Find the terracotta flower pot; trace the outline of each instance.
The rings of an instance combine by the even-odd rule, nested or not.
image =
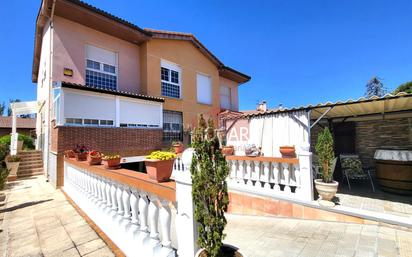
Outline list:
[[[170,176],[171,176],[175,159],[165,160],[159,160],[145,159],[145,162],[147,173],[148,174],[150,179],[156,180],[158,182],[165,182],[170,180]]]
[[[108,169],[116,169],[120,168],[120,160],[122,159],[118,158],[114,158],[114,159],[103,160],[104,167]]]
[[[64,153],[65,157],[68,158],[75,158],[75,152],[72,150],[66,150]]]
[[[176,154],[182,153],[184,150],[184,145],[182,144],[174,144],[173,147]]]
[[[234,153],[234,146],[223,146],[221,150],[223,155],[227,156],[235,154]]]
[[[295,148],[294,146],[281,146],[280,145],[279,150],[283,158],[294,158],[296,157]]]
[[[81,153],[75,153],[75,157],[77,161],[86,161],[87,159],[88,152],[87,154],[87,152],[83,152]]]
[[[102,157],[100,155],[96,156],[91,156],[90,153],[87,157],[87,161],[89,165],[100,165],[102,162]]]
[[[321,180],[323,179],[316,179],[315,182],[315,187],[320,196],[320,199],[326,201],[331,201],[336,194],[338,187],[339,183],[337,181],[333,181],[330,183],[326,183]]]

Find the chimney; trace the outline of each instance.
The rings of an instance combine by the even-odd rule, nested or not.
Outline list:
[[[256,111],[267,111],[267,105],[266,101],[262,100],[264,101],[261,101],[258,105],[256,109],[258,110]]]

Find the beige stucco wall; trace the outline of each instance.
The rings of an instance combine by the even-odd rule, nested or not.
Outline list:
[[[97,31],[60,17],[56,16],[54,22],[54,36],[53,45],[54,49],[53,68],[53,81],[64,81],[76,83],[85,84],[85,45],[88,44],[115,52],[117,53],[118,63],[118,89],[131,92],[140,93],[140,77],[139,46]],[[68,77],[63,75],[63,71],[64,67],[72,69],[74,73],[73,77]]]
[[[220,111],[220,93],[219,88],[221,84],[231,87],[236,87],[236,83],[229,80],[221,81],[223,78],[219,77],[217,66],[213,63],[189,42],[187,41],[160,39],[153,39],[141,46],[141,64],[142,92],[151,95],[161,96],[161,83],[160,72],[162,59],[169,62],[176,64],[181,67],[181,78],[182,94],[180,99],[165,97],[164,110],[168,110],[179,111],[183,113],[184,125],[196,125],[198,114],[202,113],[207,117],[212,117],[216,119],[217,115]],[[211,77],[212,85],[212,104],[210,105],[197,103],[196,73],[206,74]],[[237,107],[237,88],[233,97],[236,98],[235,104]]]

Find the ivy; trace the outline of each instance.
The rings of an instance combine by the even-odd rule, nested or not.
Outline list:
[[[210,118],[207,124],[202,115],[200,115],[197,128],[193,131],[193,140],[192,145],[194,152],[190,169],[192,177],[192,194],[195,207],[195,219],[198,224],[198,243],[200,247],[205,249],[207,256],[212,257],[221,256],[220,252],[223,244],[222,242],[225,236],[223,232],[227,223],[224,214],[227,210],[229,200],[226,179],[229,172],[229,168],[225,159],[221,152],[218,138],[215,131],[213,122]]]

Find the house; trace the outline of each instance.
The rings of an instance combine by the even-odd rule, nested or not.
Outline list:
[[[17,133],[21,134],[30,135],[31,135],[32,130],[34,132],[36,128],[36,119],[32,118],[17,118],[16,122]],[[12,130],[12,117],[10,116],[0,116],[0,137],[2,136],[11,134]]]
[[[117,152],[124,156],[142,156],[153,150],[168,146],[172,140],[188,140],[183,133],[193,127],[199,113],[217,120],[217,114],[223,110],[238,110],[238,86],[250,80],[250,77],[225,65],[215,56],[192,34],[142,28],[81,1],[75,0],[43,0],[36,21],[32,81],[37,84],[37,122],[38,148],[43,150],[44,163],[49,179],[55,186],[63,185],[63,152],[79,144],[106,152]]]

